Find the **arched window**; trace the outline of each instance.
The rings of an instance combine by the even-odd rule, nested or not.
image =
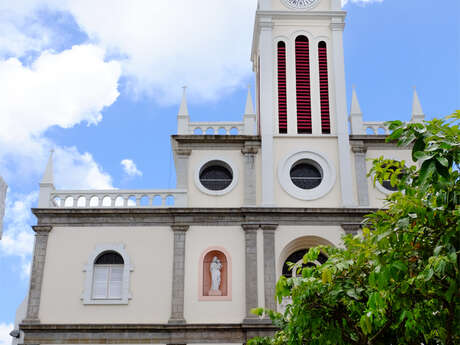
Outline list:
[[[293,271],[288,263],[294,263],[298,267],[312,267],[323,264],[327,261],[327,255],[320,253],[316,262],[303,263],[303,258],[309,249],[300,249],[288,256],[283,265],[282,273],[285,277],[289,278],[293,276]]]
[[[277,53],[278,63],[278,112],[279,134],[287,134],[287,91],[286,64],[286,46],[285,42],[280,41],[282,42],[278,42],[278,49]]]
[[[318,45],[319,71],[320,91],[321,112],[321,116],[322,134],[331,134],[330,113],[329,93],[328,74],[327,47],[326,42],[322,41]]]
[[[295,41],[296,71],[296,87],[297,109],[297,130],[299,134],[312,134],[311,108],[311,97],[310,74],[309,47],[309,42],[307,36],[298,36]]]
[[[130,264],[130,261],[124,246],[125,245],[119,244],[107,245],[98,245],[90,257],[88,263],[85,268],[86,276],[84,292],[82,298],[84,304],[128,304],[128,301],[131,297],[129,291],[129,279],[130,273],[133,269]]]
[[[94,271],[92,295],[93,299],[121,299],[122,295],[123,276],[124,266],[124,260],[117,252],[105,252],[96,259],[94,266]]]

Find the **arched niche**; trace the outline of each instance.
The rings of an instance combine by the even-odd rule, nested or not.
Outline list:
[[[232,290],[232,267],[230,255],[223,247],[210,247],[204,251],[199,262],[200,267],[199,272],[199,300],[206,301],[216,301],[231,300]],[[220,266],[220,282],[218,290],[212,290],[212,279],[211,266],[216,257]]]

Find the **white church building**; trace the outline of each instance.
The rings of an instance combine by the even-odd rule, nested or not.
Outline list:
[[[279,308],[274,299],[276,281],[282,274],[290,275],[285,262],[298,262],[310,247],[318,245],[341,246],[344,234],[356,234],[365,215],[382,206],[384,197],[393,190],[389,183],[375,185],[367,175],[371,165],[370,159],[382,156],[397,160],[410,160],[410,151],[385,141],[388,131],[383,122],[365,122],[354,90],[349,113],[347,105],[343,45],[346,12],[341,9],[341,0],[259,0],[255,19],[251,57],[256,82],[255,103],[249,92],[242,122],[190,122],[185,90],[178,116],[178,132],[171,136],[177,179],[175,190],[56,190],[53,183],[53,164],[51,156],[40,186],[38,207],[32,210],[38,221],[33,228],[36,234],[29,293],[23,307],[18,310],[15,343],[34,344],[242,344],[252,337],[271,334],[276,330],[269,320],[250,314],[255,307]],[[424,117],[418,98],[414,92],[412,121],[422,121]],[[328,260],[323,254],[319,261]]]

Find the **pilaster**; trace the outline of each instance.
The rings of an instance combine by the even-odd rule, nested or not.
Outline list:
[[[274,75],[273,28],[273,23],[270,18],[260,18],[259,24],[260,32],[259,48],[260,54],[260,122],[262,150],[262,206],[274,206],[274,182],[273,142],[274,126],[273,122],[274,116],[273,112],[274,108],[273,102],[274,86]]]
[[[172,225],[171,228],[174,233],[173,272],[172,290],[171,309],[171,316],[168,323],[173,324],[181,324],[186,323],[184,316],[184,287],[185,265],[185,247],[186,233],[189,228],[189,225]]]
[[[337,128],[340,172],[342,203],[344,207],[352,207],[355,203],[354,198],[351,168],[351,153],[350,149],[347,110],[345,72],[343,46],[343,32],[345,25],[342,18],[333,18],[330,26],[332,34],[332,57],[335,80],[334,84],[335,92]]]
[[[191,149],[178,149],[175,151],[176,157],[175,161],[176,165],[176,181],[177,189],[188,189],[188,176],[189,162],[189,158],[191,154]]]
[[[257,258],[257,232],[259,228],[259,224],[243,224],[241,225],[245,233],[245,277],[246,307],[246,317],[243,322],[247,323],[258,322],[258,317],[251,313],[251,309],[258,307],[258,301]]]
[[[249,143],[245,143],[245,145],[241,151],[244,156],[244,206],[256,206],[256,180],[255,159],[258,152],[258,142],[256,145],[252,145]]]
[[[264,282],[265,304],[265,308],[273,310],[276,310],[275,294],[276,280],[275,252],[275,232],[278,227],[278,224],[262,224],[261,227],[263,231],[264,264]]]
[[[31,275],[30,280],[29,293],[26,317],[23,321],[23,323],[40,323],[39,316],[41,298],[41,294],[43,279],[49,233],[51,232],[53,226],[34,226],[32,227],[35,232],[35,241]]]
[[[369,198],[368,187],[367,174],[366,159],[367,147],[362,143],[352,146],[352,150],[354,154],[355,168],[356,182],[358,193],[358,199],[359,205],[364,207],[369,206]]]

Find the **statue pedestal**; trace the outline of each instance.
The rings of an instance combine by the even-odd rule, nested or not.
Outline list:
[[[209,296],[222,296],[222,292],[219,290],[211,290],[213,289],[209,290]]]

